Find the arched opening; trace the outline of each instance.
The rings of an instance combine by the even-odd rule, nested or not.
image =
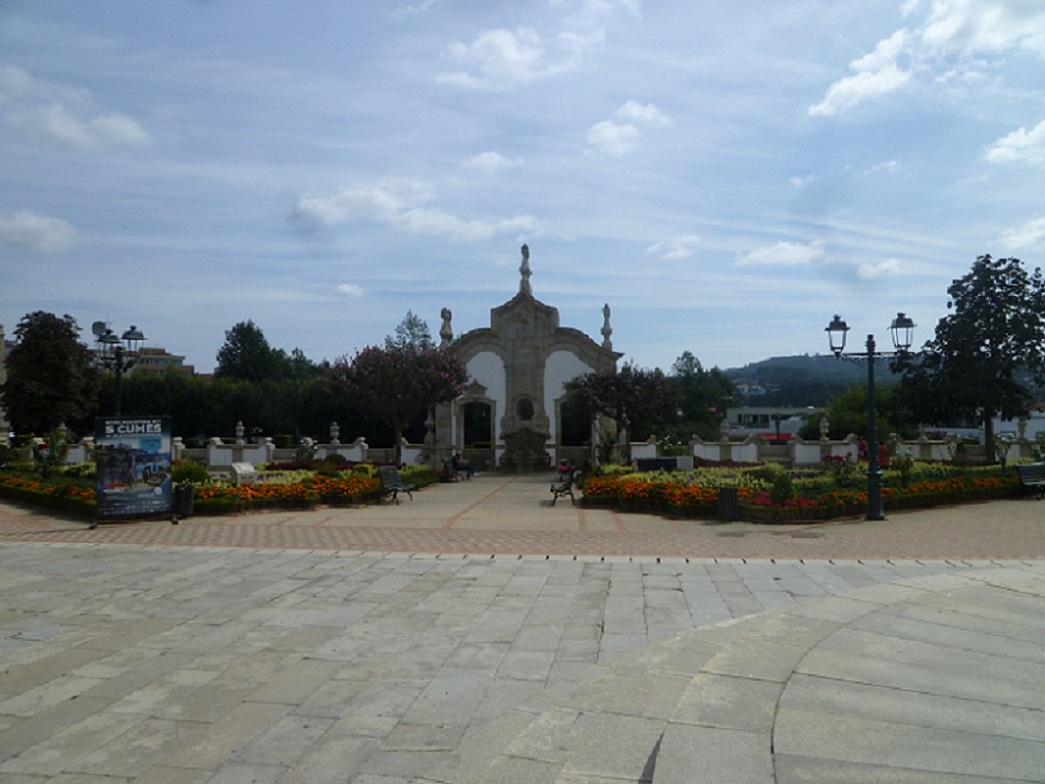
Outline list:
[[[591,423],[586,411],[580,406],[563,399],[559,406],[558,441],[558,451],[557,460],[573,460],[578,467],[583,466],[590,457],[590,442],[592,434]]]
[[[492,407],[489,403],[481,401],[470,401],[462,405],[462,444],[464,457],[475,466],[483,470],[489,470],[494,462],[493,433],[493,422]]]

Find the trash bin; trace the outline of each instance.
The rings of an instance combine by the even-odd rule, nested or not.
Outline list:
[[[172,512],[175,518],[186,517],[192,515],[194,507],[194,488],[192,484],[179,484],[174,487],[173,494],[173,508]]]
[[[720,521],[729,522],[738,519],[739,515],[739,500],[737,487],[723,487],[719,489],[719,495],[717,505],[717,516]]]

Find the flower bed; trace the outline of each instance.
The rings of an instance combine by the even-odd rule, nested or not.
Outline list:
[[[778,503],[771,499],[767,481],[760,478],[746,478],[735,473],[723,473],[717,466],[714,474],[699,470],[692,473],[611,475],[588,478],[583,484],[582,506],[647,512],[675,517],[702,518],[716,517],[721,489],[728,486],[736,488],[740,519],[753,522],[788,522],[823,520],[863,515],[867,509],[866,479],[863,488],[836,486],[829,474],[802,477],[795,480],[798,496]],[[1019,494],[1022,490],[1014,473],[1004,473],[995,467],[960,472],[927,466],[922,473],[930,477],[904,486],[888,485],[882,487],[883,507],[889,511],[995,499]]]
[[[193,488],[193,515],[222,515],[274,509],[308,509],[318,505],[347,506],[378,502],[382,496],[380,479],[361,471],[345,472],[332,476],[298,470],[271,475],[273,481],[233,486],[226,481],[188,482]],[[58,475],[45,480],[33,475],[21,475],[17,473],[0,473],[0,497],[56,509],[85,518],[93,518],[96,513],[96,491],[92,481]],[[412,467],[403,470],[404,480],[419,487],[438,482],[440,476],[425,467]]]
[[[13,474],[0,474],[0,497],[50,508],[88,519],[95,517],[96,507],[95,489],[79,483],[59,478],[47,480]]]

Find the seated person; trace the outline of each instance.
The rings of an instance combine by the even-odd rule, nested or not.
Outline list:
[[[575,470],[573,459],[568,461],[564,459],[558,464],[557,469],[560,481],[565,481],[571,478]]]
[[[459,453],[454,453],[451,459],[451,463],[454,471],[466,473],[466,479],[471,479],[475,472],[474,468],[469,462],[463,461]]]

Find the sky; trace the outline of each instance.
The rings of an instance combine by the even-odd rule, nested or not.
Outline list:
[[[445,306],[456,334],[489,325],[490,311],[519,291],[520,245],[529,245],[533,295],[560,311],[561,323],[601,340],[604,303],[610,304],[613,347],[635,366],[668,370],[684,350],[723,370],[778,355],[828,353],[825,327],[837,312],[857,334],[888,343],[888,324],[899,310],[914,318],[919,345],[946,313],[947,287],[983,254],[1020,258],[1031,269],[1045,262],[1045,7],[1041,0],[646,0],[91,0],[0,0],[0,322],[10,336],[22,316],[38,310],[74,316],[90,342],[92,322],[105,321],[118,333],[136,324],[152,346],[165,348],[206,372],[232,325],[252,319],[274,347],[329,361],[383,341],[411,310],[437,335]]]

